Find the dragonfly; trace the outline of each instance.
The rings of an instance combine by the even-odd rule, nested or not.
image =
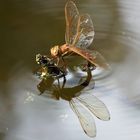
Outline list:
[[[65,100],[68,101],[71,108],[76,115],[85,133],[90,137],[95,137],[96,135],[96,127],[93,115],[97,117],[98,119],[106,121],[110,119],[110,114],[105,104],[100,100],[96,97],[90,93],[90,94],[87,93],[83,94],[83,91],[89,84],[91,82],[92,76],[90,68],[85,72],[87,72],[87,76],[85,80],[79,84],[73,87],[61,87],[57,85],[52,84],[51,89],[52,92],[49,95],[51,94],[55,99],[59,100],[60,98]],[[43,85],[39,85],[41,86],[40,89],[44,89],[44,87]],[[46,82],[45,85],[47,82],[46,80]],[[49,88],[48,90],[50,90]]]
[[[58,65],[61,57],[65,65],[66,65],[64,61],[64,56],[67,56],[73,54],[77,54],[81,56],[96,67],[109,68],[109,66],[108,64],[102,55],[98,52],[94,50],[91,50],[87,49],[91,44],[93,41],[95,33],[93,23],[91,18],[90,15],[86,14],[84,14],[80,15],[75,3],[72,1],[68,1],[65,6],[65,15],[66,23],[65,42],[67,42],[63,45],[57,45],[51,48],[50,51],[52,57],[57,59],[57,63]]]

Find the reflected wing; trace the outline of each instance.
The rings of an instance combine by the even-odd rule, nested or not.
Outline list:
[[[102,120],[105,120],[106,121],[110,119],[110,115],[108,110],[104,103],[94,96],[93,95],[89,95],[85,96],[86,95],[79,97],[76,98],[84,105],[98,118]]]
[[[93,116],[90,114],[90,112],[83,107],[76,98],[74,98],[69,102],[72,109],[77,116],[84,131],[89,137],[95,137],[96,135],[96,128]]]
[[[94,33],[95,34],[93,25],[91,17],[87,14],[83,15],[82,15],[79,17],[77,29],[77,33],[74,40],[72,45],[78,47],[83,48],[87,48],[92,42],[94,37]]]
[[[65,6],[65,14],[66,24],[66,28],[65,39],[67,44],[72,44],[73,41],[77,33],[77,28],[79,17],[79,13],[77,8],[74,2],[70,1],[68,1]]]
[[[91,63],[98,67],[98,66],[101,67],[106,68],[104,69],[109,69],[109,65],[104,58],[100,53],[94,50],[83,49],[81,48],[70,46],[72,47],[69,47],[70,50],[81,56],[87,60]]]

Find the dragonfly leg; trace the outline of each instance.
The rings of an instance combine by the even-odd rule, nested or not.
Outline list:
[[[92,71],[96,69],[96,66],[95,65],[90,63],[91,62],[88,62],[81,65],[81,70],[84,71],[88,71],[89,67],[91,71]]]
[[[62,67],[66,73],[66,71],[67,65],[65,60],[64,60],[63,56],[61,56],[63,65]]]
[[[58,66],[60,62],[60,57],[57,57],[57,61],[56,65]]]

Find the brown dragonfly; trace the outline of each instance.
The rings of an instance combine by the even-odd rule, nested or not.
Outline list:
[[[65,13],[66,25],[66,29],[65,38],[66,44],[59,46],[58,45],[51,48],[51,55],[55,58],[57,58],[57,64],[59,64],[59,61],[61,57],[63,61],[64,62],[63,56],[69,55],[75,53],[81,56],[95,66],[99,67],[108,68],[109,66],[106,62],[102,55],[96,51],[87,49],[91,44],[94,38],[95,33],[91,17],[87,14],[80,15],[78,10],[74,2],[72,1],[68,1],[65,6]]]

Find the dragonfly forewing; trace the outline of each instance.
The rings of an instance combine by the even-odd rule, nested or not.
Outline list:
[[[80,48],[87,48],[92,42],[94,38],[94,33],[95,35],[93,24],[91,17],[87,14],[86,14],[79,16],[79,17],[77,29],[77,33],[74,40],[72,45]]]
[[[77,33],[77,29],[79,17],[79,12],[74,2],[70,1],[68,1],[65,6],[65,11],[66,27],[66,31],[65,36],[66,44],[72,44],[73,41]]]

